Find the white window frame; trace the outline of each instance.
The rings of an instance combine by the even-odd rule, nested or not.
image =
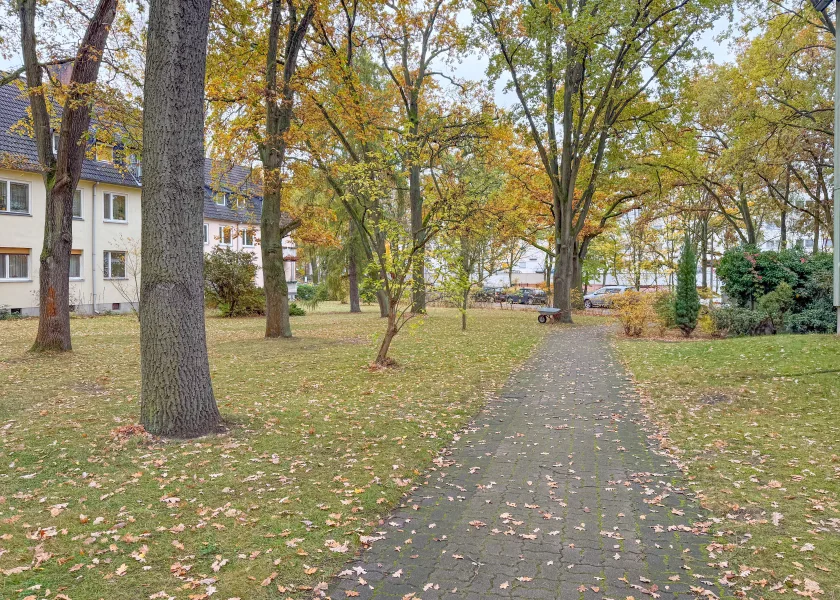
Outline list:
[[[128,198],[126,194],[122,193],[108,192],[104,192],[103,196],[103,200],[109,202],[109,209],[107,214],[114,215],[113,206],[114,197],[122,197],[124,200],[125,219],[122,220],[105,217],[105,213],[103,212],[103,222],[114,223],[128,223]],[[103,210],[104,212],[104,203],[103,205]]]
[[[83,276],[84,270],[83,253],[79,253],[75,254],[71,253],[71,261],[73,256],[79,256],[79,276],[77,277],[70,276],[69,279],[71,281],[85,281]]]
[[[123,263],[126,264],[126,260],[127,252],[123,250],[109,250],[103,252],[103,278],[106,280],[128,280],[127,273],[121,277],[115,277],[111,276],[111,272],[112,254],[123,254],[124,256]]]
[[[0,185],[5,185],[7,209],[6,210],[0,209],[0,214],[5,215],[31,215],[31,187],[29,182],[14,180],[12,179],[0,178]],[[17,184],[25,186],[27,195],[27,207],[25,212],[11,210],[11,184]]]
[[[256,237],[256,232],[254,228],[241,228],[240,233],[242,241],[242,246],[246,248],[251,248],[255,247]],[[247,237],[250,232],[251,239],[251,244],[247,244]]]
[[[52,147],[53,153],[57,156],[59,148],[60,142],[60,132],[54,129],[52,136]]]
[[[208,245],[209,243],[209,226],[206,222],[204,225],[203,223],[203,241],[204,245]]]
[[[219,245],[228,247],[232,247],[232,242],[234,238],[233,233],[233,227],[229,226],[219,226]],[[228,240],[229,241],[225,242],[225,230],[227,230],[228,236]]]
[[[27,270],[26,277],[20,278],[16,278],[6,277],[0,278],[0,282],[6,282],[10,283],[15,282],[27,282],[31,281],[31,249],[30,252],[25,254],[13,254],[18,256],[26,256]],[[3,263],[3,270],[7,275],[9,272],[9,258],[12,254],[4,253],[0,253],[0,259]]]
[[[220,191],[214,194],[214,203],[219,206],[223,206],[228,207],[229,205],[229,193],[224,191]]]
[[[76,220],[83,220],[84,216],[84,193],[81,188],[77,188],[74,192],[74,206],[75,204],[75,194],[78,193],[79,195],[80,211],[79,215],[72,214],[72,218]]]

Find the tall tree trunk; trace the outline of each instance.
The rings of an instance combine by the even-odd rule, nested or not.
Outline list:
[[[203,168],[204,88],[210,0],[150,0],[144,98],[144,181],[141,206],[142,213],[140,346],[141,352],[141,422],[152,434],[179,437],[196,437],[219,428],[220,416],[212,391],[205,333],[203,283],[203,246],[202,231],[204,196]]]
[[[355,225],[351,219],[349,226],[348,245],[348,269],[349,295],[350,313],[361,313],[358,274],[358,264],[355,249]]]
[[[814,218],[814,233],[812,253],[815,254],[819,251],[820,237],[820,222],[819,218]]]
[[[69,283],[69,266],[72,243],[72,207],[74,193],[80,177],[86,146],[80,142],[88,133],[91,115],[90,86],[97,81],[102,52],[115,15],[117,0],[100,0],[89,23],[75,58],[60,125],[58,155],[53,154],[53,134],[42,81],[41,65],[38,58],[36,28],[37,0],[21,0],[18,5],[21,28],[21,45],[38,156],[46,189],[46,202],[43,249],[40,255],[39,288],[40,317],[33,351],[71,351]]]
[[[420,164],[412,164],[410,168],[409,193],[411,216],[411,226],[414,245],[420,249],[414,256],[412,260],[412,313],[424,313],[426,309],[425,268],[425,241],[426,234],[423,224],[423,200],[420,177]]]
[[[785,205],[781,210],[780,219],[780,249],[782,250],[787,248],[787,219],[788,211]]]
[[[389,300],[387,294],[384,290],[379,290],[376,292],[377,302],[379,307],[380,313],[380,318],[384,318],[388,317],[390,305]]]
[[[281,0],[272,0],[266,66],[266,135],[260,151],[265,173],[265,188],[261,222],[261,250],[263,262],[264,287],[266,295],[266,323],[265,338],[292,337],[289,315],[289,303],[282,244],[283,238],[299,225],[298,221],[289,222],[282,213],[283,176],[286,154],[286,135],[292,123],[294,99],[293,79],[296,73],[298,56],[315,9],[314,2],[309,3],[299,22],[294,2],[286,4]],[[287,10],[287,36],[282,59],[279,55],[280,32],[283,21],[284,5]],[[282,84],[278,81],[277,66],[283,63]]]
[[[701,228],[702,228],[701,239],[702,237],[701,246],[701,270],[702,268],[701,287],[706,288],[708,283],[707,279],[708,257],[708,220],[703,220]]]

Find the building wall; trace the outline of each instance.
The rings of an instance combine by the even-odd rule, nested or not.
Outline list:
[[[259,288],[263,286],[262,258],[260,243],[259,227],[246,224],[241,224],[209,219],[205,219],[204,223],[206,230],[204,252],[210,252],[214,247],[222,245],[223,241],[221,228],[226,228],[230,230],[230,246],[233,250],[250,252],[254,254],[257,267],[256,284]],[[290,297],[294,299],[296,295],[296,261],[287,259],[296,257],[296,247],[291,237],[283,238],[283,253],[286,260],[284,264],[286,278],[289,288]],[[246,245],[242,235],[243,229],[254,230],[254,236],[253,245]]]
[[[137,297],[133,279],[127,271],[125,278],[111,280],[104,277],[103,260],[105,251],[124,251],[129,253],[134,245],[139,249],[140,231],[140,189],[80,180],[79,188],[82,192],[82,217],[73,220],[73,250],[81,256],[81,276],[71,281],[70,289],[71,301],[79,312],[114,310],[123,312],[131,309],[128,300]],[[17,171],[0,170],[0,179],[29,184],[29,215],[0,213],[0,255],[4,248],[28,249],[29,277],[21,281],[0,280],[0,307],[22,310],[22,314],[37,315],[38,307],[39,256],[43,245],[43,227],[45,216],[46,190],[40,174]],[[104,193],[124,195],[126,199],[126,219],[124,223],[106,222],[103,218]],[[122,287],[128,299],[120,291]]]
[[[134,281],[139,282],[139,257],[141,233],[141,189],[80,180],[79,187],[82,193],[82,216],[73,220],[73,251],[81,257],[81,277],[70,279],[70,297],[76,311],[84,313],[111,311],[128,312],[140,298]],[[46,201],[46,189],[40,174],[0,169],[0,180],[26,183],[29,187],[29,214],[0,212],[0,255],[4,248],[17,252],[28,250],[28,278],[24,280],[0,280],[0,309],[20,309],[22,314],[33,316],[38,315],[39,257],[42,248]],[[245,247],[240,232],[241,225],[205,219],[209,235],[204,247],[206,253],[219,243],[219,226],[231,227],[231,246],[237,250],[248,250],[254,253],[258,268],[256,284],[263,285],[262,262],[257,227],[253,247]],[[104,198],[106,193],[124,195],[126,199],[126,222],[111,222],[104,219]],[[104,255],[105,251],[121,251],[126,253],[126,273],[124,278],[105,278]],[[287,261],[285,266],[290,295],[294,299],[296,294],[295,261]],[[296,245],[288,236],[284,241],[284,256],[294,258]]]

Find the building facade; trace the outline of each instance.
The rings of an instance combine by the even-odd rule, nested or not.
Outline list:
[[[70,308],[78,313],[127,312],[139,302],[142,176],[139,166],[130,167],[105,160],[85,159],[73,206],[73,238],[70,268]],[[27,114],[28,102],[15,85],[0,86],[0,310],[30,316],[38,315],[39,257],[42,248],[46,202],[46,188],[38,168],[35,140],[20,131]],[[217,163],[205,160],[204,249],[208,253],[217,245],[253,252],[258,269],[256,285],[262,286],[262,265],[259,244],[259,223],[262,205],[259,185],[250,182],[255,175],[252,170],[240,167],[223,168]],[[291,298],[296,297],[295,246],[291,237],[283,242],[287,280]],[[104,158],[107,153],[97,152],[96,159]]]

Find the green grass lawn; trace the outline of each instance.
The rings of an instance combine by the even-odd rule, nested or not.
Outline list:
[[[691,484],[717,519],[711,531],[723,534],[715,540],[713,561],[735,574],[732,590],[750,586],[749,597],[775,597],[777,592],[807,592],[814,581],[829,599],[840,598],[840,339],[831,335],[761,337],[679,343],[619,340],[618,349],[646,395],[656,418],[667,431],[672,447],[689,473]]]
[[[73,352],[59,357],[27,354],[37,328],[34,319],[0,324],[0,598],[140,599],[263,598],[306,597],[360,546],[359,535],[373,530],[440,449],[533,349],[548,328],[538,325],[533,312],[471,310],[468,331],[462,334],[457,310],[433,309],[429,318],[413,322],[396,338],[392,354],[400,366],[386,371],[369,370],[384,323],[368,307],[363,315],[350,315],[336,305],[294,320],[295,340],[264,341],[262,319],[207,319],[213,387],[229,433],[190,441],[153,441],[141,435],[127,436],[139,413],[139,326],[132,315],[73,320]]]

